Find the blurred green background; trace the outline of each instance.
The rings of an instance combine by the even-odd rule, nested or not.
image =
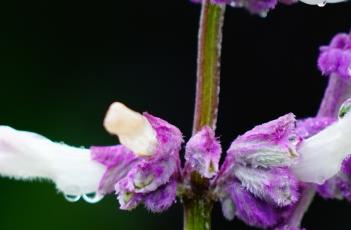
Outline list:
[[[191,132],[195,82],[197,25],[200,7],[185,0],[161,1],[125,1],[105,2],[53,1],[39,2],[14,0],[0,2],[0,123],[19,129],[37,132],[55,141],[62,141],[75,146],[106,145],[114,144],[118,141],[106,133],[101,124],[108,105],[116,99],[139,111],[148,111],[176,125],[183,131],[185,138],[189,138]],[[351,24],[351,3],[331,5],[321,8],[298,4],[290,7],[280,6],[265,18],[253,16],[241,9],[228,9],[225,25],[221,99],[218,132],[225,150],[235,137],[259,123],[267,121],[291,111],[300,117],[313,116],[317,110],[326,82],[316,68],[316,61],[319,45],[326,44],[335,33],[348,31]],[[112,194],[93,206],[84,202],[70,203],[57,193],[52,184],[44,182],[22,182],[1,178],[0,183],[0,229],[54,229],[123,229],[127,230],[148,229],[182,229],[182,210],[179,202],[164,214],[151,214],[142,208],[129,212],[119,211],[117,201]],[[351,206],[345,202],[325,201],[317,198],[303,223],[311,229],[348,229]],[[250,229],[237,220],[228,223],[222,216],[217,206],[214,211],[213,229]]]

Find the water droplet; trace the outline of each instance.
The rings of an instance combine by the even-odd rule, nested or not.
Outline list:
[[[84,193],[83,198],[87,203],[89,203],[93,204],[98,202],[102,200],[104,196],[98,193],[87,193],[89,194],[85,194]]]
[[[260,13],[259,12],[259,16],[263,18],[267,17],[268,13],[269,12],[265,11]]]
[[[67,201],[71,202],[75,202],[80,201],[78,200],[82,197],[78,195],[79,196],[75,195],[71,195],[65,194],[64,196]]]
[[[348,74],[351,78],[351,66],[349,66],[347,70],[348,72]]]
[[[324,7],[327,3],[327,1],[321,1],[323,2],[319,2],[317,5],[320,7]]]
[[[338,115],[339,119],[343,118],[346,114],[350,112],[351,108],[351,98],[350,98],[346,100],[341,106],[339,110],[339,111]]]

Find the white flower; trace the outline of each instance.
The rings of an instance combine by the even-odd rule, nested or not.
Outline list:
[[[291,168],[301,181],[321,184],[339,172],[343,161],[351,152],[351,113],[349,113],[337,122],[323,130],[319,133],[304,141],[299,148],[298,151],[301,157],[298,163]]]
[[[84,194],[93,193],[98,190],[99,183],[105,170],[104,166],[92,160],[88,149],[72,147],[64,144],[53,142],[44,137],[34,133],[22,131],[18,131],[12,128],[5,126],[0,126],[0,175],[18,179],[30,180],[35,179],[47,179],[53,181],[56,185],[57,189],[67,195],[79,196]]]

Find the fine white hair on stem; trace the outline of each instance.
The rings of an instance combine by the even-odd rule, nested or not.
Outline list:
[[[30,180],[31,179],[48,179],[54,182],[58,190],[68,195],[82,195],[88,193],[96,192],[105,169],[105,166],[91,160],[90,153],[88,149],[72,147],[61,143],[55,143],[44,137],[34,133],[23,131],[19,131],[7,126],[0,126],[0,175],[18,179]]]
[[[339,172],[343,161],[351,152],[351,112],[337,122],[322,131],[316,135],[304,141],[299,148],[298,151],[301,157],[298,163],[292,167],[294,172],[301,181],[321,184]]]

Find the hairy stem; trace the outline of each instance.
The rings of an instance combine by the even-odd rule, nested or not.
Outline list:
[[[193,132],[199,131],[203,126],[207,125],[214,129],[215,129],[216,125],[218,106],[218,101],[220,78],[220,61],[221,53],[222,31],[224,18],[225,6],[222,6],[211,4],[209,0],[203,0],[199,27],[198,48],[197,73],[196,97],[195,104],[195,112],[194,117]]]
[[[211,228],[211,214],[213,203],[212,201],[208,200],[205,198],[197,198],[186,201],[184,201],[184,230],[210,230]]]
[[[208,126],[215,130],[217,118],[220,77],[220,65],[222,34],[222,30],[224,18],[225,6],[212,4],[211,5],[210,0],[203,0],[199,27],[198,44],[197,74],[196,93],[193,132],[194,134],[199,131],[203,126]],[[198,173],[194,172],[191,176],[191,183],[193,196],[188,198],[184,197],[184,230],[211,230],[211,216],[213,201],[207,196],[208,192],[208,180],[201,177]]]

